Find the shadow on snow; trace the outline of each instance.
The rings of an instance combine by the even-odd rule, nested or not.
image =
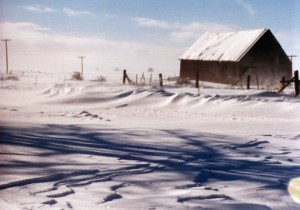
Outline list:
[[[262,149],[267,141],[243,143],[235,137],[193,132],[185,130],[142,130],[92,129],[81,126],[71,125],[48,125],[41,127],[18,127],[1,126],[0,131],[0,147],[2,147],[0,154],[5,157],[16,156],[37,156],[49,160],[44,162],[18,161],[9,161],[0,163],[1,171],[8,173],[17,173],[18,169],[27,168],[31,175],[36,173],[37,178],[16,181],[0,185],[0,189],[4,189],[36,183],[58,181],[56,185],[63,184],[74,185],[84,185],[106,180],[110,180],[114,177],[131,174],[142,174],[154,171],[164,171],[175,172],[184,176],[190,173],[197,174],[192,181],[196,184],[217,181],[234,181],[238,180],[258,183],[267,187],[285,190],[290,179],[299,175],[299,166],[288,166],[275,161],[268,161],[253,157],[256,156],[265,155]],[[109,157],[119,161],[118,167],[107,166],[107,169],[101,169],[105,162],[93,163],[77,161],[54,162],[56,155],[86,155],[100,158]],[[32,149],[32,154],[18,153],[18,148]],[[71,166],[81,167],[89,170],[70,171]],[[53,169],[57,166],[66,166],[65,169]],[[40,171],[44,172],[45,176],[41,177]],[[83,175],[89,175],[89,177],[79,178]],[[20,169],[19,173],[26,173]],[[8,146],[10,151],[5,150]]]

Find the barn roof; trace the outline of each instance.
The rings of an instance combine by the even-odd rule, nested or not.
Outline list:
[[[214,61],[232,61],[236,62],[240,60],[251,48],[269,29],[255,29],[257,30],[240,31],[236,32],[218,33],[210,33],[208,32],[204,34],[179,58],[182,60],[191,60]]]

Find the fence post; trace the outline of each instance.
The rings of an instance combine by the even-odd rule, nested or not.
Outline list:
[[[138,85],[138,74],[136,74],[136,85]]]
[[[257,74],[256,76],[256,80],[257,86],[257,90],[259,90],[259,80]]]
[[[143,72],[140,80],[141,85],[142,84],[145,84],[145,77]]]
[[[197,72],[196,75],[196,81],[195,88],[199,89],[199,72]]]
[[[3,82],[4,78],[2,73],[1,86],[2,89],[3,87]]]
[[[159,77],[160,87],[163,87],[163,81],[162,74],[159,74]]]
[[[250,88],[250,83],[251,77],[252,76],[248,75],[247,80],[247,90],[251,89]]]
[[[152,83],[152,74],[151,72],[150,79],[150,86]]]
[[[295,96],[299,96],[300,91],[299,90],[299,74],[297,69],[296,71],[294,71],[295,86]]]
[[[282,87],[285,85],[285,76],[283,76],[281,81]]]
[[[127,78],[126,74],[127,76],[126,71],[127,70],[123,70],[123,85],[125,85],[126,81],[126,76]]]

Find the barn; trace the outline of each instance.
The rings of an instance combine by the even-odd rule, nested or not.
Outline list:
[[[247,84],[247,79],[250,74],[251,85],[256,85],[258,81],[260,86],[269,87],[275,87],[280,85],[280,80],[284,77],[289,80],[292,76],[292,64],[289,58],[273,34],[270,29],[255,29],[255,30],[221,33],[204,33],[180,58],[180,78],[184,79],[188,78],[195,81],[198,72],[199,80],[204,81],[234,85],[243,85]]]

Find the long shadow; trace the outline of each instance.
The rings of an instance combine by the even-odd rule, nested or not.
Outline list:
[[[45,125],[47,126],[25,127],[14,127],[4,126],[0,127],[0,156],[36,156],[46,158],[50,160],[58,155],[72,154],[73,155],[90,155],[100,157],[109,157],[124,161],[128,160],[137,162],[142,164],[138,166],[144,170],[135,171],[135,174],[144,173],[148,173],[155,170],[173,171],[184,175],[190,172],[199,174],[192,180],[196,183],[204,183],[212,181],[227,181],[242,180],[246,182],[251,182],[260,183],[271,188],[285,190],[288,182],[291,178],[299,176],[300,166],[295,164],[294,166],[286,165],[277,162],[257,160],[246,158],[249,155],[258,153],[257,146],[261,146],[262,143],[250,144],[247,149],[238,147],[240,141],[234,137],[191,132],[187,130],[160,130],[156,131],[142,130],[133,130],[101,129],[89,128],[81,126],[71,125]],[[94,163],[80,162],[75,163],[66,161],[62,163],[44,162],[37,162],[23,161],[8,161],[0,163],[0,170],[8,173],[16,173],[17,169],[26,168],[32,169],[30,173],[37,171],[43,170],[47,172],[48,176],[60,174],[59,178],[65,178],[71,171],[67,169],[59,171],[50,169],[51,167],[58,166],[79,166],[97,169],[98,165]],[[107,170],[101,173],[105,172],[105,176],[123,174],[124,170],[136,169],[134,168],[119,167],[121,169],[109,170],[109,165]],[[34,182],[32,179],[31,182],[15,182],[15,184],[8,184],[0,185],[0,189],[29,184]],[[22,148],[31,149],[36,152],[30,154],[19,153],[17,148]],[[8,147],[17,150],[12,153],[4,150]],[[230,144],[235,140],[236,147],[230,147]],[[49,181],[49,179],[39,179],[43,181]],[[6,169],[16,169],[11,172]],[[22,171],[18,173],[26,173]]]

